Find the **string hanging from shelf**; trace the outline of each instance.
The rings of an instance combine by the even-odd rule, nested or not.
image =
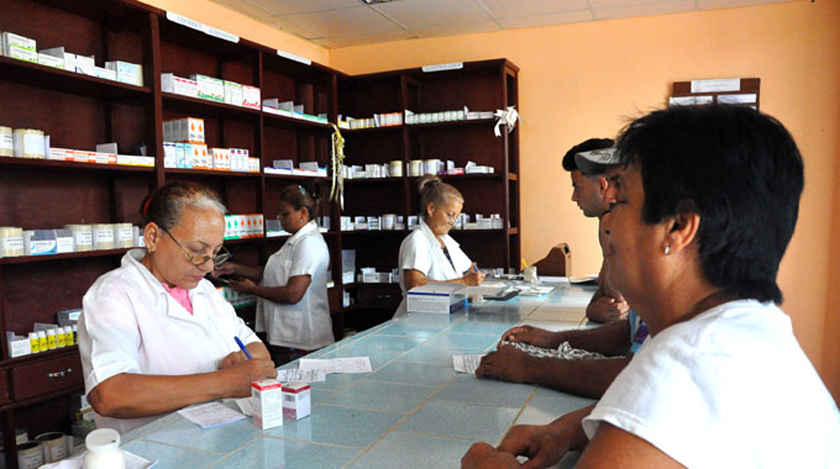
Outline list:
[[[343,162],[345,158],[344,152],[345,140],[340,131],[338,126],[330,123],[334,130],[331,139],[332,144],[331,151],[332,177],[332,185],[330,195],[330,199],[334,200],[339,203],[341,209],[344,209],[343,177],[342,168]]]
[[[517,121],[522,121],[514,106],[508,106],[506,110],[498,109],[494,114],[497,119],[494,129],[494,133],[497,137],[501,137],[500,125],[505,125],[509,134],[514,130]]]

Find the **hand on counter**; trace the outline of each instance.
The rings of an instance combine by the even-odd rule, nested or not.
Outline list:
[[[520,464],[512,454],[506,453],[498,450],[486,443],[475,443],[461,460],[461,469],[496,469],[519,468]]]
[[[604,296],[593,301],[587,308],[587,317],[592,320],[604,323],[610,322],[627,318],[630,309],[628,303],[622,300],[617,300],[608,296]]]
[[[556,333],[546,330],[527,325],[512,328],[502,334],[501,341],[520,342],[544,348],[557,348],[561,342],[557,337]]]
[[[478,270],[476,265],[477,264],[473,263],[469,270],[464,274],[463,279],[464,283],[468,286],[480,286],[483,282],[486,275]]]
[[[513,427],[499,445],[498,451],[518,456],[524,456],[529,459],[521,467],[528,469],[541,469],[557,463],[569,450],[572,442],[561,432],[555,430],[551,424],[543,426],[519,425]]]
[[[479,366],[476,371],[477,378],[492,378],[517,383],[527,383],[532,381],[529,371],[534,365],[534,360],[539,360],[512,346],[508,345],[500,347],[497,351],[488,354],[482,358]]]
[[[272,379],[277,377],[277,372],[272,361],[265,358],[253,358],[222,369],[228,372],[231,378],[231,385],[236,388],[235,394],[231,397],[247,397],[251,395],[251,390],[250,386],[252,382],[267,379]],[[224,360],[228,360],[229,356]]]

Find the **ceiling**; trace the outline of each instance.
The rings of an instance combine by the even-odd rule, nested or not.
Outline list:
[[[259,21],[327,48],[332,48],[413,39],[498,31],[506,29],[534,27],[632,17],[679,13],[693,11],[777,3],[797,0],[396,0],[368,5],[362,0],[211,0],[217,3],[242,13]]]

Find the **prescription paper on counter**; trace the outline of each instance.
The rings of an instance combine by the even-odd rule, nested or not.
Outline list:
[[[481,359],[486,355],[484,354],[469,354],[465,355],[453,355],[453,361],[454,371],[459,373],[474,374],[480,364]]]
[[[225,425],[245,419],[245,415],[232,409],[221,403],[217,402],[214,402],[205,404],[194,406],[179,410],[177,413],[188,420],[198,425],[203,429],[211,428]]]
[[[125,465],[125,469],[151,469],[157,465],[158,461],[150,461],[127,451],[123,450]],[[83,459],[85,452],[71,458],[43,465],[38,469],[83,469]]]
[[[364,373],[372,371],[369,356],[363,357],[340,358],[330,359],[301,359],[299,366],[301,370],[323,370],[326,374],[335,373]]]
[[[309,383],[326,381],[326,372],[322,369],[301,369],[285,369],[277,370],[278,373],[277,380],[283,382],[304,382]]]

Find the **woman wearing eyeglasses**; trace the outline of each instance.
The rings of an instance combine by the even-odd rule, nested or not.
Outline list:
[[[403,295],[403,300],[394,317],[404,316],[406,312],[405,292],[415,287],[424,285],[431,282],[459,283],[476,287],[482,283],[484,276],[470,259],[460,248],[458,243],[448,235],[455,223],[463,208],[464,198],[454,186],[443,182],[437,176],[427,175],[420,179],[418,187],[420,193],[422,214],[419,226],[406,237],[400,246],[399,257],[399,280]]]
[[[258,295],[256,329],[261,332],[265,330],[274,357],[279,362],[295,358],[303,353],[327,346],[335,342],[329,308],[326,273],[330,260],[328,248],[315,220],[317,216],[317,199],[310,191],[299,185],[289,185],[281,192],[278,217],[284,230],[292,234],[279,250],[269,257],[265,268],[231,263],[216,268],[215,275],[234,275],[240,278],[229,282],[236,292]]]
[[[171,183],[155,191],[146,201],[143,208],[145,249],[134,249],[125,254],[120,267],[98,278],[83,298],[83,312],[79,320],[79,346],[88,400],[96,412],[97,426],[115,428],[122,433],[146,423],[155,416],[194,404],[222,398],[249,396],[251,381],[276,377],[277,373],[266,348],[204,276],[227,257],[222,246],[225,229],[224,216],[225,208],[216,195],[204,186],[188,183]],[[248,359],[236,343],[237,337],[242,341],[252,358]]]

